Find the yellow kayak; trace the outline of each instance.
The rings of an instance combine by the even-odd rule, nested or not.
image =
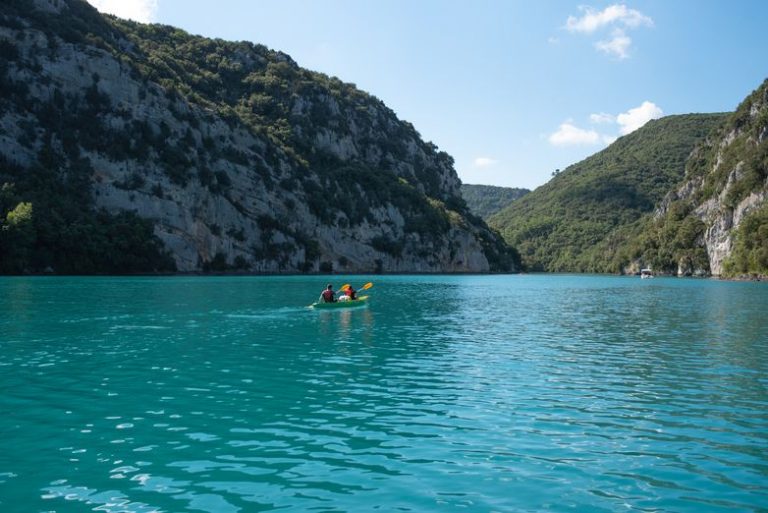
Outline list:
[[[338,301],[330,303],[322,302],[318,302],[314,303],[309,306],[313,308],[324,309],[328,309],[349,308],[362,306],[367,305],[369,296],[360,296],[355,300]]]

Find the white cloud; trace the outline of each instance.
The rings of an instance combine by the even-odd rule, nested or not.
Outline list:
[[[158,9],[158,0],[88,0],[88,2],[101,12],[111,14],[123,18],[145,23],[155,22]]]
[[[495,159],[488,157],[476,157],[473,163],[475,168],[484,168],[489,167],[495,165],[498,161]]]
[[[632,42],[630,37],[626,35],[624,31],[620,29],[615,29],[611,35],[611,39],[599,41],[594,46],[599,50],[610,55],[612,55],[620,59],[625,59],[629,57],[628,49]]]
[[[576,126],[569,120],[561,124],[556,132],[552,133],[548,138],[551,145],[558,146],[587,145],[593,145],[598,144],[601,140],[601,136],[596,131],[583,129]]]
[[[620,127],[620,134],[624,135],[628,134],[641,127],[649,121],[653,119],[657,119],[663,115],[663,110],[652,102],[648,101],[644,101],[639,107],[633,108],[621,114],[617,115],[616,120]]]
[[[649,121],[663,116],[663,110],[651,101],[645,101],[639,106],[628,110],[615,116],[608,113],[601,112],[589,115],[590,124],[602,124],[609,125],[614,123],[618,125],[618,134],[604,133],[604,131],[610,131],[608,126],[598,132],[597,130],[580,128],[570,119],[560,124],[558,130],[548,136],[549,143],[554,146],[599,145],[608,145],[614,142],[619,136],[628,134],[645,125]]]
[[[601,113],[596,113],[590,114],[590,122],[594,124],[606,124],[615,122],[615,116],[603,112],[599,112]]]
[[[655,24],[652,19],[639,11],[622,4],[613,4],[600,11],[590,7],[578,7],[584,13],[581,17],[569,16],[566,22],[565,29],[571,33],[592,34],[602,29],[613,28],[609,36],[594,43],[595,49],[622,60],[629,57],[629,48],[633,41],[627,34],[627,30],[645,26],[651,27]]]
[[[649,17],[634,9],[629,9],[626,5],[612,4],[600,12],[586,5],[578,8],[586,13],[581,17],[569,16],[566,22],[566,29],[571,32],[592,33],[601,28],[613,24],[618,24],[632,28],[638,27],[642,25],[649,26],[653,26],[653,20]]]

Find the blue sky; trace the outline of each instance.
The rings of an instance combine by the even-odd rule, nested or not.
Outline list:
[[[608,143],[652,118],[670,114],[730,111],[768,76],[765,50],[768,46],[768,2],[761,0],[718,1],[712,0],[657,0],[621,2],[478,0],[474,1],[430,0],[218,0],[88,0],[102,10],[125,17],[177,26],[191,33],[231,40],[249,40],[288,53],[302,66],[353,83],[384,101],[400,118],[412,122],[425,140],[430,140],[455,158],[457,171],[463,182],[534,188],[546,182],[554,169],[562,169],[605,147]]]

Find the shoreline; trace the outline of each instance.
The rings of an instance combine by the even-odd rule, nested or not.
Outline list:
[[[358,272],[306,273],[295,272],[279,273],[246,272],[238,271],[227,271],[213,272],[192,271],[188,272],[157,272],[113,274],[107,273],[77,274],[64,274],[48,272],[13,274],[0,274],[0,278],[9,277],[164,277],[219,277],[240,276],[249,277],[262,276],[267,277],[324,276],[328,277],[339,276],[434,276],[440,275],[459,276],[494,276],[517,275],[569,275],[631,277],[639,277],[641,274],[562,272],[527,272],[523,271],[509,272],[403,272],[380,272],[362,273]],[[736,282],[761,282],[768,281],[768,275],[759,274],[743,275],[728,277],[712,275],[700,276],[680,276],[673,274],[655,274],[655,278],[672,278],[710,280]]]

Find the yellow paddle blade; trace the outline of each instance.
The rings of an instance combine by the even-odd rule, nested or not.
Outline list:
[[[345,291],[346,289],[350,288],[350,284],[345,284],[341,286],[339,290],[341,291]]]
[[[359,289],[360,290],[367,290],[374,286],[372,282],[368,282]]]

